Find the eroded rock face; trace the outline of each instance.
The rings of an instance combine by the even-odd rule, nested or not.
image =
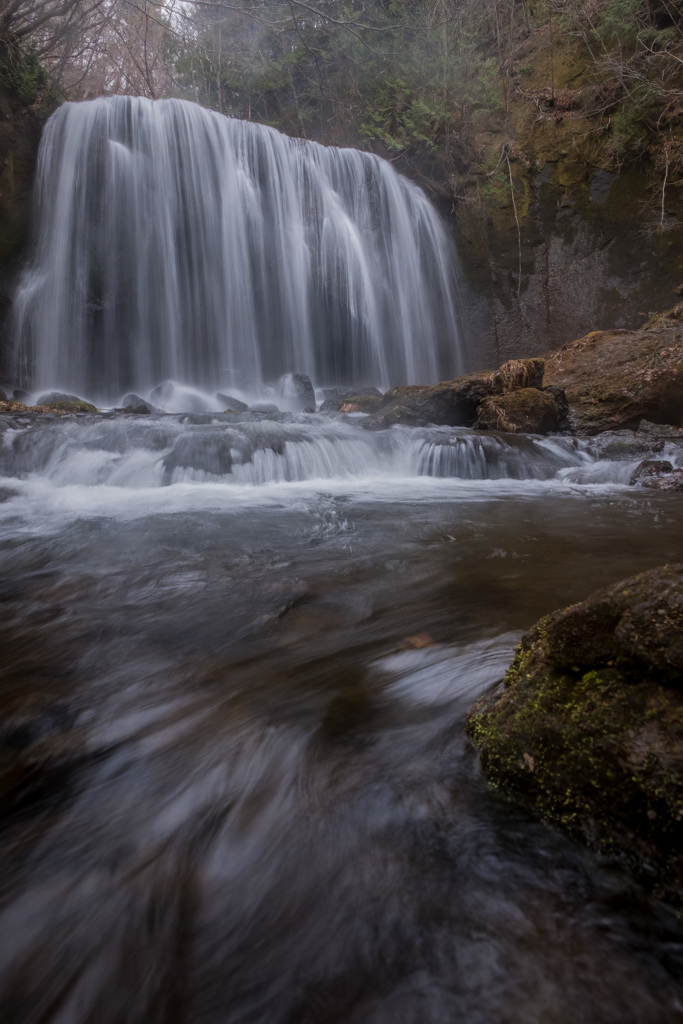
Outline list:
[[[679,426],[683,423],[683,323],[680,318],[683,313],[683,307],[678,307],[666,318],[661,318],[655,325],[636,331],[595,331],[563,347],[546,360],[545,383],[564,388],[570,408],[570,425],[578,432],[593,434],[603,430],[636,429],[642,419],[657,423]]]
[[[623,858],[642,875],[652,880],[658,893],[683,903],[683,565],[666,565],[599,591],[583,602],[546,616],[525,636],[508,671],[503,692],[481,699],[471,711],[465,729],[480,750],[482,767],[490,782],[590,846]]]

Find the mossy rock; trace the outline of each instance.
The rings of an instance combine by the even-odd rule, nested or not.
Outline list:
[[[529,433],[544,434],[557,429],[560,417],[557,403],[553,394],[532,388],[523,388],[517,391],[484,399],[478,407],[475,428],[517,433]]]
[[[470,713],[465,729],[480,750],[482,767],[491,784],[557,825],[574,838],[608,854],[617,855],[653,884],[657,893],[683,904],[683,565],[669,565],[642,574],[595,593],[585,601],[545,617],[523,639],[506,676],[504,691],[478,701]]]

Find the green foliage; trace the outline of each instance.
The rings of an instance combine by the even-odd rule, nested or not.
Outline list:
[[[611,119],[611,133],[608,145],[608,151],[615,161],[620,164],[630,159],[638,159],[647,150],[649,142],[649,136],[642,109],[634,108],[627,108],[615,113]]]
[[[32,50],[12,46],[7,48],[4,59],[0,64],[0,83],[14,94],[23,105],[32,105],[38,101],[49,102],[55,97],[55,92],[50,76]]]

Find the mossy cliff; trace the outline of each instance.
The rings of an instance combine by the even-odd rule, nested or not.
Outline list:
[[[506,84],[505,109],[480,127],[478,140],[482,156],[477,167],[452,185],[458,198],[452,209],[467,298],[464,329],[479,358],[477,366],[544,353],[595,329],[638,328],[652,311],[667,309],[676,301],[676,290],[683,282],[683,191],[680,175],[666,163],[683,152],[682,118],[663,119],[661,133],[640,137],[618,105],[624,94],[609,76],[596,83],[595,70],[580,43],[573,37],[552,39],[547,25],[517,45]]]
[[[669,565],[642,574],[595,593],[585,601],[545,617],[523,639],[506,676],[504,690],[477,702],[468,719],[466,730],[480,750],[482,767],[491,784],[560,827],[573,838],[626,861],[642,876],[650,879],[659,894],[683,902],[683,565]]]

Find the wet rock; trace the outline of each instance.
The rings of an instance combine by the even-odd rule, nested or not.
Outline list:
[[[377,422],[386,427],[396,423],[424,426],[428,424],[456,426],[473,426],[479,405],[487,398],[523,389],[535,391],[543,383],[544,359],[511,360],[495,371],[470,374],[434,385],[410,385],[395,387],[386,392],[383,398],[383,406],[377,414]]]
[[[249,406],[245,403],[227,394],[219,392],[216,395],[217,400],[223,405],[225,411],[238,412],[246,412],[249,410]]]
[[[8,395],[1,387],[0,389],[0,402],[7,402],[8,400]]]
[[[30,393],[24,390],[20,389],[13,389],[12,396],[13,400],[18,401],[25,404],[30,397]]]
[[[642,420],[679,426],[683,420],[683,328],[679,320],[662,318],[657,324],[637,331],[603,331],[593,332],[559,350],[546,360],[546,383],[564,388],[570,408],[570,424],[575,431],[593,434],[607,429],[637,428]]]
[[[319,412],[337,412],[342,402],[360,396],[374,396],[379,398],[383,397],[382,392],[374,386],[364,386],[362,387],[349,387],[327,388],[323,389],[323,396],[324,400],[320,407]]]
[[[558,825],[576,839],[605,852],[620,856],[639,872],[653,880],[658,892],[680,902],[683,898],[683,565],[666,565],[599,591],[584,601],[545,617],[524,637],[505,678],[505,689],[476,703],[467,720],[466,731],[480,749],[482,766],[491,784]]]
[[[666,460],[643,460],[636,468],[630,477],[629,484],[633,485],[644,482],[646,479],[659,476],[673,471],[673,467],[672,463]]]
[[[475,425],[476,429],[488,429],[513,433],[528,433],[545,434],[558,428],[559,414],[555,398],[551,393],[530,388],[524,388],[510,393],[486,398],[479,404]]]
[[[642,419],[637,429],[639,435],[645,435],[646,437],[683,440],[683,429],[667,424],[655,423]]]
[[[211,435],[203,433],[183,436],[179,438],[171,452],[166,455],[163,461],[164,474],[163,481],[164,485],[169,485],[172,481],[174,471],[179,468],[192,470],[214,476],[224,476],[232,471],[233,463],[231,437],[221,433]]]
[[[49,412],[53,411],[63,413],[94,412],[98,411],[95,406],[76,396],[58,392],[51,392],[43,394],[39,397],[33,410]]]
[[[316,401],[314,389],[310,379],[306,374],[293,373],[288,375],[283,379],[281,393],[286,400],[288,405],[296,411],[316,411]]]
[[[665,446],[665,441],[648,435],[641,436],[633,431],[624,430],[622,431],[607,431],[595,436],[591,444],[591,450],[593,454],[614,460],[625,459],[631,459],[650,454],[656,454],[663,451]]]
[[[34,406],[28,407],[31,411],[44,412],[70,413],[89,412],[93,413],[98,411],[95,406],[76,396],[58,392],[50,392],[40,396]]]
[[[139,396],[134,393],[128,393],[122,400],[122,405],[126,413],[141,415],[147,415],[152,413],[152,408]]]
[[[552,395],[555,399],[558,411],[558,429],[563,430],[569,428],[569,406],[564,389],[558,386],[550,385],[542,389],[547,393]]]
[[[249,411],[256,413],[274,414],[278,414],[280,411],[277,406],[271,403],[267,403],[257,403],[249,407]]]
[[[156,404],[163,405],[167,404],[173,397],[175,390],[175,386],[172,381],[167,380],[153,389],[150,394],[150,401]]]
[[[394,387],[384,394],[382,407],[376,416],[380,425],[389,426],[397,423],[423,426],[428,424],[458,426],[472,426],[479,403],[491,394],[503,394],[503,380],[497,372],[471,374],[434,385],[409,385]]]
[[[683,469],[675,469],[669,474],[651,477],[642,481],[643,486],[653,490],[666,491],[683,492]]]
[[[340,403],[338,411],[342,413],[371,413],[376,412],[382,407],[383,401],[382,397],[370,394],[349,397]]]

